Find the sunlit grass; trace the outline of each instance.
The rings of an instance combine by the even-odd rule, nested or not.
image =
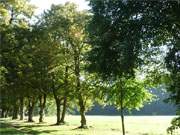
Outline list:
[[[89,128],[89,129],[82,130],[80,129],[75,129],[79,126],[80,122],[80,117],[78,116],[67,116],[66,119],[66,125],[56,126],[52,126],[56,121],[56,117],[49,117],[45,118],[45,123],[41,124],[38,123],[38,117],[34,117],[36,122],[32,123],[28,123],[25,121],[14,120],[8,119],[1,119],[1,123],[0,134],[7,134],[13,133],[17,135],[25,135],[29,134],[34,135],[120,135],[121,133],[121,120],[119,116],[87,116],[87,120]],[[166,130],[167,128],[170,124],[170,122],[173,117],[171,116],[126,116],[125,118],[126,130],[127,135],[167,135]]]

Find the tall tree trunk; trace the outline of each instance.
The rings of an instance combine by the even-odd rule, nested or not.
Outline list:
[[[33,112],[35,104],[35,103],[34,99],[29,98],[28,109],[28,122],[34,122],[33,117]]]
[[[24,116],[24,97],[21,97],[20,100],[20,120],[23,120]]]
[[[64,124],[65,122],[65,117],[67,105],[67,97],[65,95],[63,103],[63,108],[61,118],[60,123]]]
[[[45,111],[46,99],[46,94],[42,94],[44,95],[40,96],[39,100],[40,102],[40,106],[39,104],[40,108],[39,115],[40,115],[39,120],[39,122],[43,122],[44,118]]]
[[[14,105],[12,118],[14,121],[14,119],[18,119],[18,108],[19,107],[15,106]]]
[[[124,117],[124,112],[122,108],[121,111],[121,119],[122,127],[123,135],[125,135],[125,130]]]
[[[56,125],[60,125],[60,116],[61,112],[60,114],[61,108],[61,100],[62,100],[57,94],[57,90],[60,89],[55,87],[55,83],[53,81],[52,83],[52,89],[54,97],[56,104],[56,109],[57,113],[56,114],[57,120]],[[54,73],[52,76],[52,80],[56,79],[55,78]]]
[[[7,108],[5,114],[5,118],[7,118],[8,117],[9,109],[10,108]]]
[[[57,120],[56,125],[60,125],[60,117],[61,105],[61,101],[57,95],[56,96],[57,92],[56,94],[55,89],[53,89],[53,93],[56,104],[56,109],[57,113],[56,114]]]
[[[85,115],[85,106],[83,102],[82,96],[80,94],[79,99],[79,104],[80,110],[81,122],[81,126],[78,128],[87,128],[86,120]]]
[[[83,100],[83,98],[81,94],[82,92],[81,93],[80,78],[80,60],[79,56],[80,58],[80,54],[79,49],[78,51],[75,47],[74,52],[74,57],[75,67],[76,83],[76,92],[78,93],[79,99],[78,98],[79,102],[80,111],[81,121],[81,126],[78,128],[87,128],[87,125],[85,115],[85,106]]]
[[[63,108],[61,118],[60,123],[64,124],[65,122],[65,117],[67,105],[67,93],[68,87],[67,89],[68,81],[68,66],[66,66],[65,71],[65,84],[66,90],[64,94],[63,103]]]
[[[124,95],[123,97],[124,94],[122,88],[120,94],[121,94],[120,105],[121,113],[121,117],[122,129],[123,135],[125,135],[125,130],[124,117],[124,109],[123,105]]]
[[[6,109],[2,108],[1,113],[1,118],[4,118],[5,116],[5,110]]]
[[[18,110],[19,108],[16,100],[13,107],[13,112],[12,117],[13,121],[15,119],[18,119]]]
[[[61,110],[61,100],[58,98],[54,99],[56,100],[56,109],[57,107],[56,111],[57,109],[56,117],[57,115],[57,120],[56,125],[60,125],[60,116],[61,112],[60,114]]]

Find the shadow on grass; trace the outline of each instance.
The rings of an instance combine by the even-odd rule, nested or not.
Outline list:
[[[71,129],[73,130],[87,130],[95,128],[93,126],[81,127],[82,126]]]
[[[47,127],[49,125],[36,125],[38,124],[30,125],[21,125],[19,124],[13,127],[18,128],[20,128],[25,127],[23,128],[28,128],[41,127]]]
[[[43,130],[39,131],[31,128],[35,127],[47,127],[47,125],[25,125],[21,126],[18,124],[19,125],[14,125],[9,123],[5,123],[5,121],[4,120],[0,120],[0,135],[35,135],[44,134],[42,133],[50,134],[52,132],[56,132],[59,130]]]
[[[14,128],[9,125],[11,124],[4,123],[3,124],[1,120],[0,125],[0,135],[23,135],[25,134],[21,132]]]

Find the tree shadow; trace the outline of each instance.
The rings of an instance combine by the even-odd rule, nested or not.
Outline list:
[[[21,132],[14,128],[9,125],[11,124],[4,123],[3,124],[1,120],[0,125],[0,135],[23,135],[25,134]]]
[[[50,126],[69,126],[69,123],[65,122],[67,123],[61,123],[57,124],[57,123],[49,125]]]
[[[38,131],[40,130],[31,129],[34,127],[46,127],[49,125],[23,125],[17,124],[19,125],[15,125],[8,123],[4,123],[4,121],[0,121],[0,135],[33,135],[31,134],[36,135],[42,134],[44,133],[49,134],[53,132],[57,132],[59,130],[44,130]]]
[[[49,125],[35,125],[37,124],[29,125],[22,125],[21,127],[20,123],[17,127],[18,128],[25,127],[23,128],[28,128],[41,127],[47,127]]]
[[[86,130],[94,128],[93,126],[82,127],[80,126],[72,129],[73,130]]]
[[[57,132],[59,130],[41,130],[43,131],[34,130],[30,128],[25,128],[27,129],[23,129],[19,130],[23,132],[24,133],[26,133],[32,135],[36,135],[43,134],[44,133],[49,134],[53,132]]]

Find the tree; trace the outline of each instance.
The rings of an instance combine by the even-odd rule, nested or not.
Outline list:
[[[0,66],[0,82],[1,82],[0,86],[1,90],[0,88],[0,94],[2,95],[6,95],[6,97],[1,97],[0,99],[1,107],[0,105],[1,111],[0,117],[3,118],[5,117],[6,110],[7,112],[9,108],[8,107],[8,96],[6,92],[6,84],[7,86],[6,82],[5,73],[7,72],[6,68],[5,68],[2,66]]]
[[[167,90],[170,94],[169,98],[167,99],[170,103],[171,102],[177,106],[177,114],[180,115],[180,56],[179,52],[180,50],[180,46],[179,42],[180,40],[177,40],[177,44],[171,49],[170,50],[166,58],[166,63],[167,67],[170,72],[169,79],[170,77],[169,85],[168,83]],[[180,128],[180,117],[176,117],[178,118],[174,118],[171,122],[171,126],[167,129],[168,133],[174,134],[173,133],[174,131]]]
[[[142,108],[145,103],[151,102],[152,98],[153,97],[151,93],[150,94],[148,88],[150,87],[146,84],[141,80],[141,81],[136,78],[133,78],[127,79],[124,77],[122,77],[117,79],[113,82],[113,81],[109,83],[109,85],[108,89],[104,92],[105,102],[108,104],[113,105],[118,109],[120,109],[121,115],[122,124],[122,128],[123,134],[125,134],[124,115],[124,111],[126,110],[130,111],[134,109],[137,109]]]
[[[1,61],[1,65],[5,67],[7,69],[7,73],[4,75],[7,81],[6,93],[9,93],[6,95],[14,95],[10,99],[13,109],[13,119],[16,119],[18,115],[19,99],[21,99],[21,110],[20,108],[21,114],[21,119],[23,119],[23,104],[22,100],[24,93],[21,89],[25,86],[22,80],[24,74],[22,74],[24,69],[24,65],[26,65],[21,61],[23,61],[24,55],[23,49],[28,43],[27,34],[28,36],[29,30],[29,25],[28,21],[31,17],[33,13],[33,6],[26,1],[27,0],[14,1],[8,0],[10,1],[1,1],[0,8],[1,6],[0,15],[1,13],[0,20],[1,18],[0,29],[0,41],[2,58]]]
[[[72,70],[71,67],[72,58],[70,53],[69,46],[65,39],[64,38],[66,31],[62,31],[64,30],[66,26],[66,22],[65,18],[61,18],[57,12],[58,10],[56,6],[52,6],[51,10],[48,11],[43,14],[42,19],[39,23],[40,27],[42,28],[44,33],[43,32],[42,42],[47,45],[45,46],[48,48],[49,62],[48,74],[50,79],[50,90],[53,94],[56,103],[57,111],[57,120],[56,124],[59,125],[64,123],[65,114],[66,110],[67,100],[69,93],[70,88],[69,87],[69,82],[71,79]],[[60,117],[61,107],[63,104],[63,110],[62,117]],[[46,44],[44,41],[46,40]]]
[[[92,7],[92,11],[93,17],[89,24],[88,28],[90,41],[92,45],[92,49],[89,54],[88,60],[90,61],[89,72],[96,72],[102,76],[106,80],[110,80],[111,83],[116,82],[121,86],[119,92],[117,86],[116,89],[120,94],[115,94],[116,99],[121,99],[117,102],[116,106],[120,105],[121,110],[122,122],[123,135],[125,134],[123,113],[124,107],[123,105],[125,101],[124,100],[130,100],[132,97],[127,96],[126,95],[127,99],[123,99],[123,95],[127,92],[130,96],[133,91],[129,91],[131,93],[128,93],[129,88],[130,87],[125,87],[127,82],[128,84],[130,79],[135,78],[135,71],[140,67],[142,59],[141,58],[141,51],[143,46],[142,43],[142,39],[144,35],[142,34],[144,29],[140,22],[141,16],[137,11],[139,7],[136,4],[141,2],[129,1],[117,1],[119,0],[111,1],[106,1],[100,0],[98,1],[94,0],[90,0],[90,6]],[[143,91],[140,87],[142,83],[138,83],[135,81],[130,81],[132,86],[136,87]],[[139,95],[139,99],[132,102],[131,104],[135,103],[133,107],[138,106],[138,102],[143,98]],[[111,91],[112,94],[117,91]],[[139,91],[135,91],[137,95]],[[124,82],[122,80],[125,78]],[[140,85],[139,87],[136,86]]]
[[[89,55],[89,59],[91,63],[89,70],[97,72],[101,75],[106,79],[109,79],[115,81],[120,80],[124,76],[128,78],[134,75],[134,70],[137,66],[139,49],[141,46],[139,38],[140,34],[139,33],[133,34],[141,28],[137,26],[133,32],[131,27],[130,27],[129,23],[126,23],[128,19],[127,16],[130,14],[124,10],[118,10],[119,7],[125,8],[122,1],[94,1],[90,1],[90,5],[92,8],[93,17],[89,25],[89,29],[90,37],[92,44],[92,49]],[[121,96],[121,102],[118,102],[121,107],[121,117],[123,114],[123,99]],[[125,134],[124,123],[122,118],[122,124],[123,134]],[[132,23],[137,23],[132,20]],[[127,89],[122,89],[125,91]],[[120,93],[124,91],[121,90]],[[119,94],[122,96],[124,94]],[[122,83],[119,84],[122,85]]]
[[[84,94],[87,94],[86,93],[82,91],[85,90],[81,87],[81,83],[80,76],[81,78],[81,73],[83,70],[85,61],[83,61],[83,56],[85,52],[86,52],[88,48],[87,46],[88,46],[85,42],[86,38],[85,27],[90,16],[86,13],[88,12],[81,11],[77,11],[76,5],[75,5],[71,3],[67,3],[64,5],[52,5],[51,10],[45,12],[43,17],[44,19],[45,20],[41,22],[48,28],[49,33],[52,35],[52,40],[59,45],[61,49],[60,53],[64,59],[64,61],[62,61],[61,72],[62,73],[64,74],[63,83],[65,86],[67,82],[67,78],[70,78],[68,74],[65,74],[68,72],[73,73],[73,77],[75,83],[72,83],[72,86],[74,86],[73,90],[73,94],[75,94],[77,99],[78,99],[78,103],[80,107],[81,121],[81,128],[86,128],[85,110],[85,104],[83,100]],[[61,94],[55,94],[56,90],[54,92],[55,98],[56,100],[58,96],[61,100],[61,98],[63,96],[59,96]],[[61,86],[59,89],[63,90],[64,88]],[[64,96],[64,101],[66,101],[66,96]],[[67,91],[63,94],[67,95]],[[63,72],[62,71],[62,69],[66,69]],[[67,87],[66,90],[68,89]],[[60,92],[61,93],[64,91]]]

